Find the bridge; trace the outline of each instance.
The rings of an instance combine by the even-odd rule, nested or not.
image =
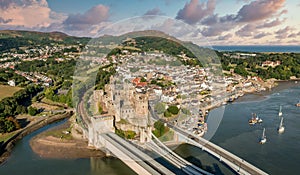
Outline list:
[[[97,148],[105,148],[109,152],[115,155],[138,174],[174,174],[174,173],[149,156],[133,145],[113,133],[114,129],[112,128],[102,128],[108,124],[112,126],[113,118],[108,117],[95,119],[87,114],[84,108],[83,101],[81,101],[77,109],[80,114],[81,121],[83,125],[83,132],[85,137],[89,139],[89,143]],[[187,143],[191,144],[198,147],[219,159],[221,161],[230,167],[238,174],[243,174],[247,175],[254,174],[268,174],[263,171],[224,149],[202,138],[190,133],[159,118],[149,106],[149,110],[151,115],[154,120],[161,120],[166,123],[169,127],[173,129],[175,133]],[[173,152],[162,143],[152,134],[151,136],[147,132],[146,137],[151,137],[146,145],[148,149],[152,150],[157,154],[181,170],[187,175],[210,174],[209,173],[192,164]],[[99,125],[99,123],[95,126],[95,121],[100,119],[104,123]]]
[[[106,149],[115,155],[128,166],[138,174],[149,175],[151,174],[154,175],[164,174],[169,175],[174,175],[174,173],[159,163],[151,157],[140,150],[120,137],[113,133],[105,133],[98,136],[103,137],[103,138],[106,143]]]
[[[204,151],[217,158],[221,161],[227,165],[238,174],[247,175],[267,175],[267,173],[261,170],[243,159],[235,155],[215,144],[207,140],[192,133],[182,129],[179,127],[172,124],[172,123],[162,119],[154,112],[150,105],[149,106],[149,110],[151,115],[154,120],[159,120],[165,123],[166,123],[169,128],[173,129],[174,133],[178,135],[181,140],[182,141],[200,148]]]
[[[89,140],[89,144],[99,149],[105,149],[106,153],[112,154],[125,163],[129,167],[133,170],[138,174],[152,174],[156,175],[157,174],[175,175],[176,174],[165,167],[165,166],[158,162],[152,157],[142,151],[131,143],[118,136],[112,132],[108,131],[112,129],[107,128],[101,129],[102,125],[98,126],[94,126],[93,120],[95,120],[86,113],[82,102],[80,102],[78,106],[77,111],[80,115],[82,125],[83,132],[85,136]],[[151,150],[154,150],[158,157],[162,157],[162,158],[170,163],[180,171],[181,171],[181,174],[196,175],[211,175],[211,173],[205,171],[199,168],[185,160],[169,149],[162,143],[153,135],[151,136],[156,140],[146,143],[146,147]],[[102,120],[106,122],[105,116],[104,119],[100,118],[97,120]]]
[[[150,140],[152,141],[146,143],[147,147],[170,162],[178,168],[180,169],[187,174],[192,175],[201,174],[212,175],[212,174],[194,165],[181,157],[174,152],[166,146],[153,134],[152,135],[153,140]]]
[[[168,123],[167,125],[172,128],[175,132],[182,140],[182,141],[200,148],[210,154],[219,159],[219,160],[227,165],[238,174],[247,175],[267,175],[267,173],[258,168],[241,158],[213,143],[203,138],[191,133],[189,133],[182,129],[176,126],[174,126]]]

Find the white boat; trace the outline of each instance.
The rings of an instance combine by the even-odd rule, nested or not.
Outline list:
[[[265,134],[265,127],[263,130],[263,133],[259,143],[262,144],[266,143],[267,140]]]
[[[278,116],[282,116],[282,114],[283,114],[281,110],[282,110],[282,106],[281,105],[279,111]]]
[[[256,113],[252,113],[252,117],[249,121],[248,119],[248,123],[251,125],[254,125],[258,123],[262,123],[264,121],[259,117],[258,117]]]
[[[279,127],[278,128],[278,133],[283,133],[285,129],[285,127],[283,125],[283,118],[282,116]]]

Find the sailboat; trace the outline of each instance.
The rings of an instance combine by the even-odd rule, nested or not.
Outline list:
[[[279,127],[278,128],[278,133],[283,133],[285,129],[285,127],[283,125],[283,118],[282,116]]]
[[[281,105],[279,111],[278,116],[282,116],[282,114],[283,114],[281,110],[282,110],[282,106]]]
[[[300,99],[296,105],[298,107],[300,107]]]
[[[262,144],[266,143],[267,140],[265,134],[265,127],[263,130],[263,133],[259,143]]]

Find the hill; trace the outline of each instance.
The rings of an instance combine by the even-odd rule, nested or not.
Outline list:
[[[85,45],[90,39],[91,38],[85,37],[78,37],[70,36],[66,34],[59,32],[51,32],[47,33],[45,32],[27,31],[7,30],[4,30],[0,31],[0,51],[6,51],[11,49],[15,49],[17,50],[21,47],[31,47],[47,45],[64,44],[78,44],[80,43]]]

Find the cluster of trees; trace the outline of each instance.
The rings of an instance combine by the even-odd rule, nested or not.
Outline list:
[[[104,89],[105,84],[108,84],[110,80],[110,76],[115,74],[116,72],[116,71],[112,64],[108,65],[107,65],[99,68],[99,70],[96,76],[96,81],[95,79],[96,88],[94,89],[98,90],[100,89]]]
[[[67,106],[72,107],[73,105],[72,93],[72,89],[69,89],[67,93],[68,94],[58,94],[57,95],[56,90],[57,92],[56,87],[49,87],[51,88],[47,88],[44,93],[46,98],[55,102],[63,103],[69,105]]]
[[[169,128],[164,125],[164,123],[159,120],[155,122],[154,125],[155,130],[153,132],[154,135],[159,138],[160,137],[162,136],[169,131]]]
[[[32,116],[34,116],[38,113],[38,109],[34,107],[30,106],[28,108],[28,114]]]
[[[73,76],[75,67],[76,66],[76,62],[74,59],[68,60],[61,62],[58,63],[54,58],[50,58],[45,61],[41,60],[28,61],[20,62],[22,63],[16,65],[15,68],[18,70],[26,72],[43,72],[47,74],[48,76],[57,77],[63,77],[66,79],[71,79],[71,76]]]
[[[6,51],[12,49],[18,49],[22,47],[36,47],[37,45],[42,46],[47,46],[57,44],[76,44],[80,43],[84,45],[87,44],[90,39],[90,38],[83,37],[85,38],[75,37],[69,36],[63,33],[58,32],[44,33],[39,32],[23,31],[2,31],[4,32],[0,32],[0,51]]]
[[[172,106],[174,105],[168,107],[168,108],[164,113],[164,117],[171,117],[173,115],[177,115],[179,112],[179,108],[176,106]]]
[[[172,115],[176,115],[178,114],[180,110],[177,106],[173,105],[169,106],[166,110],[166,104],[162,103],[157,103],[154,107],[155,110],[157,114],[164,114],[164,117],[171,117]]]
[[[149,83],[154,84],[163,88],[165,88],[169,87],[173,85],[177,85],[176,84],[170,81],[167,81],[163,79],[158,79],[156,80],[154,79]]]
[[[2,121],[0,132],[10,132],[17,128],[17,123],[13,116],[20,114],[27,113],[27,108],[31,103],[31,98],[37,94],[38,92],[42,91],[42,87],[37,85],[28,85],[27,87],[21,90],[16,92],[12,97],[8,97],[1,100],[0,105],[0,124]]]
[[[13,79],[14,80],[15,80],[16,85],[25,85],[24,82],[28,81],[23,76],[16,74],[13,70],[9,69],[5,70],[6,69],[1,69],[0,72],[0,82],[3,84],[7,84],[8,81]]]
[[[248,57],[244,59],[232,57],[227,55],[230,53],[225,54],[220,52],[217,53],[221,59],[222,66],[224,70],[234,69],[234,72],[243,76],[252,75],[257,75],[264,79],[274,78],[284,80],[288,80],[291,76],[295,76],[300,79],[300,53],[270,53],[272,54],[259,53],[254,57]],[[262,63],[267,60],[270,61],[279,61],[282,63],[275,67],[261,67]],[[234,54],[233,52],[229,54]]]
[[[116,134],[123,138],[129,139],[133,139],[136,135],[136,133],[135,132],[130,130],[126,131],[124,131],[120,129],[116,129],[115,132]]]
[[[13,131],[20,128],[20,125],[15,118],[10,116],[11,117],[4,118],[0,118],[0,133],[12,132]]]
[[[135,44],[132,42],[127,43],[125,42],[124,44],[129,46],[133,46],[140,49],[142,52],[146,52],[158,50],[162,51],[166,54],[172,55],[175,56],[185,53],[188,57],[192,58],[196,58],[195,57],[192,52],[183,46],[179,43],[162,37],[154,37],[147,36],[143,37],[139,37],[135,38]]]

